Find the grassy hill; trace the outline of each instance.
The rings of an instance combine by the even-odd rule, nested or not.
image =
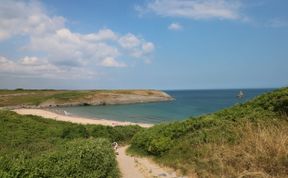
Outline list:
[[[120,177],[115,159],[115,155],[110,144],[114,141],[125,143],[129,142],[133,135],[142,129],[138,126],[120,126],[112,127],[96,125],[81,125],[51,120],[35,116],[22,116],[10,111],[0,110],[0,177],[72,177],[115,178]]]
[[[176,122],[168,124],[161,124],[137,133],[132,140],[130,150],[131,154],[149,155],[162,164],[179,169],[191,176],[208,177],[287,177],[288,171],[288,88],[283,88],[260,96],[244,104],[240,104],[230,108],[208,115],[190,119],[180,122]]]

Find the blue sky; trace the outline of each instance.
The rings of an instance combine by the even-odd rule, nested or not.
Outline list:
[[[203,89],[226,88],[266,88],[288,86],[288,1],[284,0],[147,0],[96,0],[73,1],[67,0],[27,0],[19,1],[3,0],[0,5],[0,88],[28,88],[83,89],[115,89],[138,88],[165,89]]]

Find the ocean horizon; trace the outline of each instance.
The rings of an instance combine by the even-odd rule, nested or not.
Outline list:
[[[150,123],[154,124],[174,121],[178,121],[211,113],[230,107],[236,104],[243,103],[263,93],[274,90],[270,88],[260,89],[214,89],[192,90],[163,90],[174,98],[175,100],[164,102],[143,103],[135,104],[114,105],[98,106],[81,106],[63,107],[55,109],[58,112],[66,112],[73,116],[76,116],[94,119],[98,118],[119,121],[125,121],[139,123]],[[245,97],[241,99],[237,98],[238,91],[244,91]]]

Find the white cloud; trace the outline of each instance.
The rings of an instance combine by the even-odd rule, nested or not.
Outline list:
[[[242,18],[240,14],[241,4],[239,0],[153,0],[142,7],[137,5],[136,10],[141,14],[145,14],[143,13],[151,12],[164,17],[181,17],[193,19],[226,19],[233,20]]]
[[[20,64],[27,65],[37,65],[41,64],[41,62],[37,57],[31,56],[33,57],[25,56],[26,57],[22,58],[19,60]]]
[[[139,39],[134,35],[130,33],[127,34],[123,36],[119,39],[119,43],[123,48],[127,48],[128,49],[136,47],[140,45],[140,39]]]
[[[30,66],[29,69],[33,70],[37,70],[41,68],[39,62],[45,59],[47,68],[53,71],[57,70],[58,72],[70,74],[70,71],[79,71],[84,70],[83,77],[89,70],[91,73],[100,66],[111,67],[125,67],[129,65],[119,61],[119,57],[133,57],[146,59],[153,51],[155,45],[151,42],[148,42],[142,38],[130,33],[123,35],[116,33],[108,28],[104,28],[92,33],[80,33],[74,32],[66,26],[64,17],[60,16],[50,16],[39,1],[27,1],[5,0],[0,5],[0,43],[4,43],[14,37],[25,37],[26,45],[18,46],[24,54],[21,60],[19,60],[11,63],[8,69],[15,71],[17,70],[22,71],[20,66]],[[5,70],[0,69],[0,73]]]
[[[145,43],[142,45],[142,49],[144,53],[150,53],[154,51],[155,47],[153,43],[149,42]]]
[[[146,42],[143,38],[139,37],[136,36],[130,33],[127,34],[119,38],[119,41],[118,41],[120,45],[125,51],[128,55],[133,57],[138,58],[146,57],[154,51],[155,47],[153,43],[151,42]]]
[[[56,64],[78,66],[84,66],[88,64],[101,63],[106,57],[111,56],[114,58],[118,57],[120,54],[119,48],[115,45],[111,45],[103,41],[99,41],[95,42],[94,40],[86,39],[85,41],[85,35],[70,32],[70,29],[62,28],[51,34],[49,33],[44,35],[31,37],[30,43],[26,45],[26,49],[33,51],[39,51],[47,53],[50,61]]]
[[[182,25],[181,25],[178,23],[171,23],[168,27],[168,29],[175,31],[181,30],[183,28]]]
[[[105,58],[102,62],[101,65],[105,67],[126,67],[126,64],[121,62],[117,62],[116,60],[111,57],[109,57]]]
[[[7,74],[11,76],[27,77],[40,78],[55,78],[59,79],[72,78],[76,79],[77,78],[92,78],[98,75],[97,74],[97,73],[92,71],[86,70],[82,68],[76,67],[67,67],[59,66],[49,63],[49,61],[35,57],[31,57],[27,56],[18,60],[7,59],[6,57],[2,56],[0,56],[0,74]]]
[[[41,5],[38,1],[32,1],[28,3],[23,2],[19,1],[9,0],[2,0],[0,6],[0,40],[4,40],[9,38],[15,35],[38,34],[39,35],[45,33],[54,31],[54,30],[64,26],[65,18],[61,17],[62,16],[49,17]]]
[[[111,40],[116,40],[118,37],[112,30],[108,29],[102,29],[100,30],[96,33],[87,34],[83,36],[83,39],[86,40],[96,41]]]

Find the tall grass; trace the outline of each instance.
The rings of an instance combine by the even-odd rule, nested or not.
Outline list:
[[[206,143],[202,144],[197,147],[192,147],[186,150],[188,152],[194,152],[199,153],[193,155],[194,157],[190,163],[182,165],[182,169],[186,170],[188,173],[192,174],[196,172],[199,177],[267,177],[285,177],[288,173],[288,123],[285,121],[280,121],[280,123],[269,125],[269,126],[263,123],[255,125],[248,122],[243,123],[243,125],[235,130],[243,133],[242,137],[237,144],[217,143]],[[160,160],[171,164],[171,157]],[[174,149],[171,154],[176,151]],[[193,167],[193,171],[191,171],[191,167]],[[185,158],[189,160],[189,157]]]
[[[250,123],[248,121],[240,131],[244,133],[243,137],[240,141],[240,143],[232,147],[231,146],[226,148],[224,152],[228,155],[225,159],[221,158],[224,164],[229,165],[230,169],[226,170],[232,173],[241,177],[258,175],[264,177],[280,177],[288,175],[288,124],[286,120],[282,120],[272,124],[268,125],[264,123],[258,123],[257,125],[253,125]]]

